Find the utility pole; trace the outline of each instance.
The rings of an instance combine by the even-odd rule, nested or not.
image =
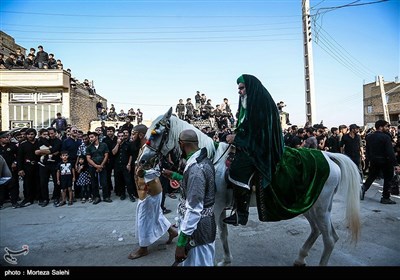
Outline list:
[[[379,75],[378,78],[380,89],[382,101],[383,109],[384,120],[390,123],[390,117],[388,108],[386,98],[386,94],[384,88],[384,86],[383,77]]]
[[[313,58],[312,46],[311,29],[311,24],[310,9],[309,0],[302,0],[302,9],[303,31],[304,53],[305,92],[306,110],[306,121],[311,125],[316,123],[315,117],[316,119],[315,96],[314,81]]]

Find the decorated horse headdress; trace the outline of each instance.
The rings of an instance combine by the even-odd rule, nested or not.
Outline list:
[[[213,140],[192,125],[186,122],[181,120],[172,114],[172,106],[165,114],[156,118],[150,126],[146,134],[147,141],[145,149],[140,158],[140,163],[144,164],[147,163],[152,163],[153,167],[157,162],[155,158],[161,159],[161,157],[166,157],[170,152],[174,152],[179,159],[181,152],[178,142],[179,135],[182,130],[191,129],[195,131],[199,140],[199,147],[206,147],[208,152],[208,157],[213,158],[215,151],[215,147],[213,143]]]

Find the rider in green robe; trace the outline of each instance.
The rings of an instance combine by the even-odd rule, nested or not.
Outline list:
[[[232,215],[224,220],[225,223],[237,225],[239,224],[246,225],[248,218],[248,211],[251,193],[250,184],[250,180],[255,170],[259,171],[262,177],[262,186],[265,188],[270,184],[277,164],[280,160],[283,153],[283,149],[284,145],[279,113],[275,102],[267,90],[257,78],[251,75],[244,74],[237,79],[239,98],[238,116],[235,134],[227,137],[227,142],[235,144],[236,150],[235,158],[230,166],[229,175],[229,179],[234,185],[233,191],[235,200],[236,212]]]
[[[256,171],[260,177],[261,184],[258,194],[263,193],[258,200],[259,220],[264,221],[277,221],[292,218],[307,211],[316,201],[329,175],[329,166],[325,157],[320,150],[303,148],[299,149],[293,149],[289,147],[284,147],[283,137],[278,109],[275,102],[267,90],[255,76],[244,74],[237,79],[238,88],[240,97],[239,104],[237,126],[234,134],[226,136],[227,142],[236,146],[236,155],[230,166],[228,179],[233,183],[234,206],[235,210],[234,214],[224,219],[225,223],[235,225],[245,225],[248,220],[248,212],[251,194],[250,182]]]

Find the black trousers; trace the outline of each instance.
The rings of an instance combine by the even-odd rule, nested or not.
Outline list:
[[[106,174],[107,180],[108,192],[109,192],[108,196],[110,196],[113,189],[112,179],[112,172],[114,168],[114,160],[110,160],[106,165],[106,169],[107,173]],[[115,174],[114,175],[115,177]]]
[[[380,172],[382,172],[384,181],[382,197],[385,198],[390,198],[390,183],[394,176],[394,168],[391,163],[387,160],[381,159],[383,160],[371,160],[370,163],[369,171],[369,175],[364,184],[366,188],[367,191],[371,185],[380,174]]]
[[[54,194],[57,189],[59,193],[57,197],[58,199],[60,198],[60,194],[59,187],[57,184],[57,179],[56,175],[57,171],[57,165],[55,164],[50,164],[43,166],[39,165],[40,188],[41,192],[41,200],[49,200],[49,188],[48,186],[50,177],[51,175],[54,185],[53,196],[53,200],[55,196]]]
[[[39,200],[41,195],[40,192],[40,188],[39,171],[38,166],[39,165],[35,164],[25,163],[24,168],[25,176],[23,177],[24,183],[24,200],[29,202],[34,203],[34,200]]]
[[[117,165],[114,169],[115,189],[115,193],[118,195],[125,195],[126,191],[125,190],[125,185],[127,191],[129,195],[137,196],[137,192],[133,185],[131,175],[129,171],[128,171],[126,167],[117,167]]]
[[[94,198],[100,198],[100,193],[99,188],[101,185],[102,189],[102,193],[103,199],[109,198],[110,197],[107,183],[107,171],[103,169],[101,172],[97,172],[95,168],[91,166],[89,168],[89,172],[91,176],[92,190],[93,199]]]

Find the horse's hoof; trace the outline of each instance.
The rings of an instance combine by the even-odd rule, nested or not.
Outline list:
[[[217,265],[218,266],[230,266],[231,265],[231,261],[220,261],[222,262],[218,262]]]
[[[306,265],[306,263],[301,263],[295,262],[294,261],[293,266],[298,267],[305,267]]]

